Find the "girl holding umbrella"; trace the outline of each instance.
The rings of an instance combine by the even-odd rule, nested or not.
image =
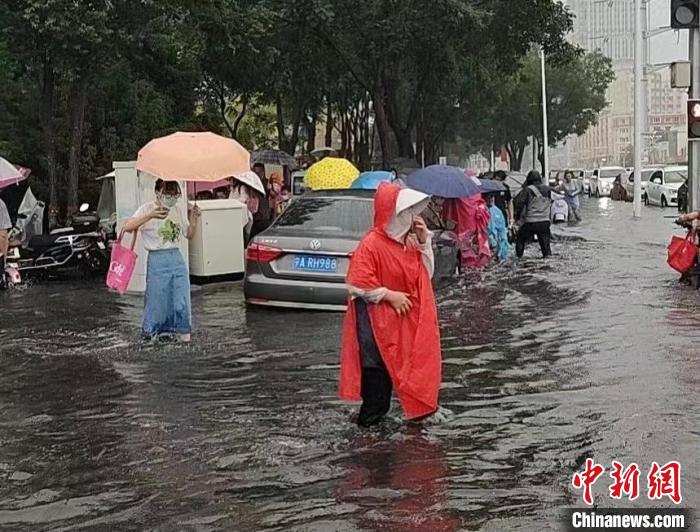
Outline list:
[[[200,214],[199,207],[194,207],[186,218],[178,205],[182,194],[178,182],[158,179],[155,184],[156,201],[143,204],[124,225],[123,230],[129,232],[139,231],[145,247],[148,253],[144,317],[142,330],[144,338],[155,339],[164,336],[176,336],[180,341],[189,342],[191,338],[191,317],[190,284],[188,271],[179,248],[179,244],[182,238],[193,239]]]

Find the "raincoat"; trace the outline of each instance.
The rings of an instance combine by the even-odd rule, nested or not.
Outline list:
[[[447,201],[446,206],[446,218],[457,223],[456,231],[458,244],[461,254],[462,266],[466,268],[481,268],[488,264],[491,258],[491,251],[489,246],[488,227],[490,216],[489,209],[480,194],[467,199],[463,198]]]
[[[495,205],[489,208],[490,218],[488,226],[489,244],[491,249],[495,250],[496,256],[499,261],[503,261],[507,259],[510,253],[511,249],[508,239],[508,229],[505,218],[501,209]]]
[[[441,375],[440,335],[435,301],[429,272],[420,249],[409,238],[405,244],[392,238],[389,230],[396,218],[396,207],[400,189],[397,185],[382,183],[378,189],[375,199],[374,227],[364,238],[353,255],[347,277],[348,286],[371,293],[383,289],[403,292],[410,295],[413,306],[407,315],[400,317],[389,303],[381,301],[367,306],[370,322],[378,350],[406,416],[410,419],[429,415],[437,409]],[[342,399],[356,401],[361,399],[362,367],[357,325],[357,309],[351,299],[345,321],[342,346],[339,394]]]

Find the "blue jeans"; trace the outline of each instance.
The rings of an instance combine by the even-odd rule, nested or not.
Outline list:
[[[190,285],[188,271],[179,249],[167,249],[169,250],[150,251],[148,255],[144,314],[143,325],[143,335],[149,338],[164,334],[189,334],[191,330],[191,314]]]

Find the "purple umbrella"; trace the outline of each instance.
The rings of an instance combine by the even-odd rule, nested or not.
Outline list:
[[[480,183],[478,179],[471,177],[467,177],[462,169],[456,167],[444,165],[433,165],[413,172],[408,176],[406,182],[408,187],[432,196],[436,196],[444,198],[466,198],[474,196],[480,193]]]

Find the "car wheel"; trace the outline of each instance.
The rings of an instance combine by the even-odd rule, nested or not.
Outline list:
[[[666,208],[668,205],[667,201],[665,196],[662,195],[661,200],[661,206],[662,208]]]

